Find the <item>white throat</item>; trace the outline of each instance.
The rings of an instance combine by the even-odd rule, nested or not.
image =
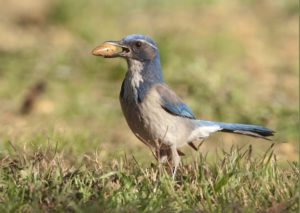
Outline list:
[[[144,66],[145,65],[141,62],[137,60],[132,60],[131,58],[128,63],[129,67],[129,71],[131,75],[131,86],[134,88],[138,88],[140,84],[140,83],[144,81],[142,76],[141,71],[143,70]]]

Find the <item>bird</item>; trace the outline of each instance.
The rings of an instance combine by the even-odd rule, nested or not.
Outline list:
[[[118,41],[107,41],[92,50],[92,55],[108,58],[122,58],[126,60],[128,68],[121,86],[119,97],[121,108],[128,125],[136,137],[140,140],[152,150],[157,160],[161,163],[171,162],[172,168],[172,177],[175,178],[177,169],[180,164],[180,156],[185,155],[178,149],[186,145],[190,145],[193,149],[197,149],[193,142],[204,140],[214,133],[218,132],[222,132],[238,134],[270,140],[269,136],[273,136],[275,132],[273,130],[257,125],[217,122],[197,119],[190,108],[188,107],[165,82],[163,78],[158,47],[154,41],[149,36],[137,34],[131,34]]]

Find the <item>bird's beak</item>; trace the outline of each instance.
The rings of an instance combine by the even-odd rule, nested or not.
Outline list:
[[[99,46],[98,46],[92,50],[92,54],[96,56],[101,56],[107,58],[122,57],[126,57],[126,56],[130,51],[130,49],[125,45],[123,45],[121,41],[108,41],[106,42],[105,42]]]

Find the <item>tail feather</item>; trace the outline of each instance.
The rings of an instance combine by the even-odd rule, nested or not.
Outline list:
[[[259,126],[254,125],[238,124],[233,124],[221,123],[219,124],[222,129],[220,131],[224,132],[228,132],[232,133],[245,135],[255,137],[261,138],[269,140],[271,140],[267,137],[272,136],[273,136],[275,132],[269,129]]]
[[[220,126],[220,130],[218,131],[245,135],[253,137],[262,138],[267,140],[271,140],[267,137],[273,136],[275,132],[274,131],[267,128],[255,125],[242,124],[232,123],[215,122],[207,121],[201,121],[202,124],[211,125],[216,125]]]

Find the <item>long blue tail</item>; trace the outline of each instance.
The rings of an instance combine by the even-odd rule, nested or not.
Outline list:
[[[267,128],[255,125],[242,124],[234,123],[228,123],[218,122],[206,121],[200,120],[201,124],[210,126],[211,125],[216,125],[220,126],[221,129],[218,131],[245,135],[254,137],[261,138],[268,140],[271,140],[267,137],[272,136],[273,136],[275,132],[274,131]]]

